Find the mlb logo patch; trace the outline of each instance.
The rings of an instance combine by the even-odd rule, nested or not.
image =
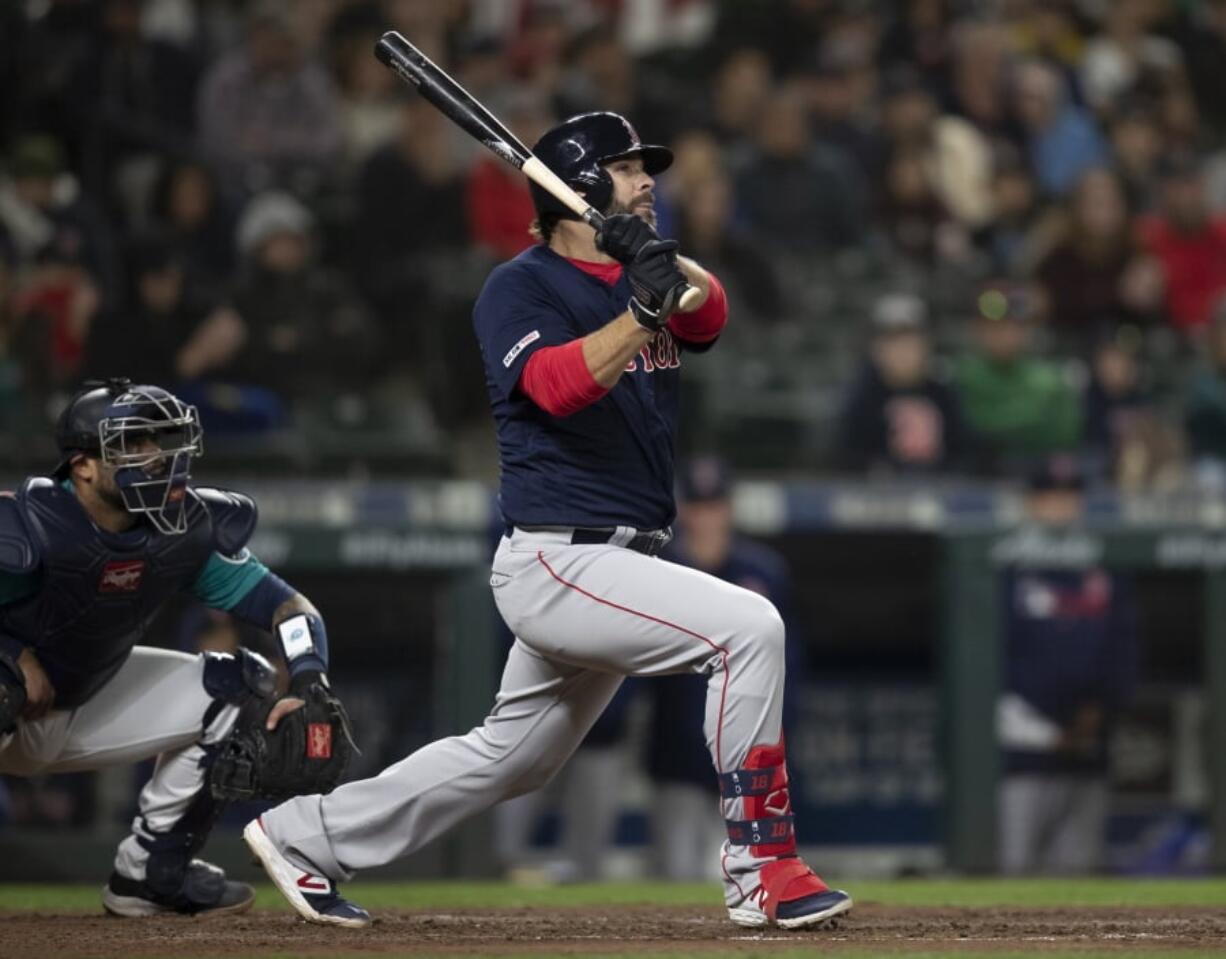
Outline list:
[[[130,593],[138,591],[142,581],[145,568],[145,560],[133,560],[111,561],[104,565],[98,584],[98,593]]]
[[[307,757],[314,759],[327,759],[331,757],[332,751],[331,747],[332,729],[330,725],[325,723],[309,723],[307,733]]]

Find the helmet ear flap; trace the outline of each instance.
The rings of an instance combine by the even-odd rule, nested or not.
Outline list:
[[[613,198],[614,188],[612,177],[604,167],[597,165],[592,168],[581,172],[571,185],[583,194],[585,200],[594,208],[602,214],[607,213]]]

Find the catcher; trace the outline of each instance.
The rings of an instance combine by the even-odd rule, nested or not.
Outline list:
[[[51,477],[28,477],[17,493],[0,494],[0,774],[27,776],[98,768],[158,757],[155,771],[142,791],[131,834],[120,843],[103,896],[105,910],[124,917],[243,912],[255,900],[251,886],[229,880],[218,867],[195,858],[227,797],[285,798],[302,792],[327,791],[339,783],[352,747],[345,713],[327,683],[328,645],[323,620],[309,601],[268,570],[245,547],[258,519],[254,502],[243,494],[190,486],[190,462],[201,453],[201,430],[196,411],[165,390],[117,379],[91,383],[72,399],[57,424],[56,440],[63,458]],[[276,699],[274,668],[255,652],[193,655],[138,645],[162,604],[181,591],[275,634],[290,670],[290,695]]]

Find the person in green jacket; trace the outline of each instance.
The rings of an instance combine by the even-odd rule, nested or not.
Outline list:
[[[972,324],[972,347],[955,362],[954,381],[968,425],[978,440],[983,465],[991,471],[1008,470],[1011,464],[1029,461],[1042,454],[1070,449],[1079,442],[1082,430],[1081,406],[1077,390],[1060,364],[1034,355],[1031,345],[1031,334],[1036,312],[1034,299],[1023,286],[995,282],[985,287],[978,297],[976,317]]]

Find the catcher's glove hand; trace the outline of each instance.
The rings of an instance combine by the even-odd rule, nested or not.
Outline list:
[[[266,799],[278,801],[305,794],[330,792],[341,781],[352,753],[356,750],[347,714],[341,702],[321,683],[313,683],[301,695],[306,705],[283,716],[273,730],[266,729],[266,719],[276,702],[269,702],[256,721],[230,734],[213,764],[210,777],[211,792],[218,799]]]

